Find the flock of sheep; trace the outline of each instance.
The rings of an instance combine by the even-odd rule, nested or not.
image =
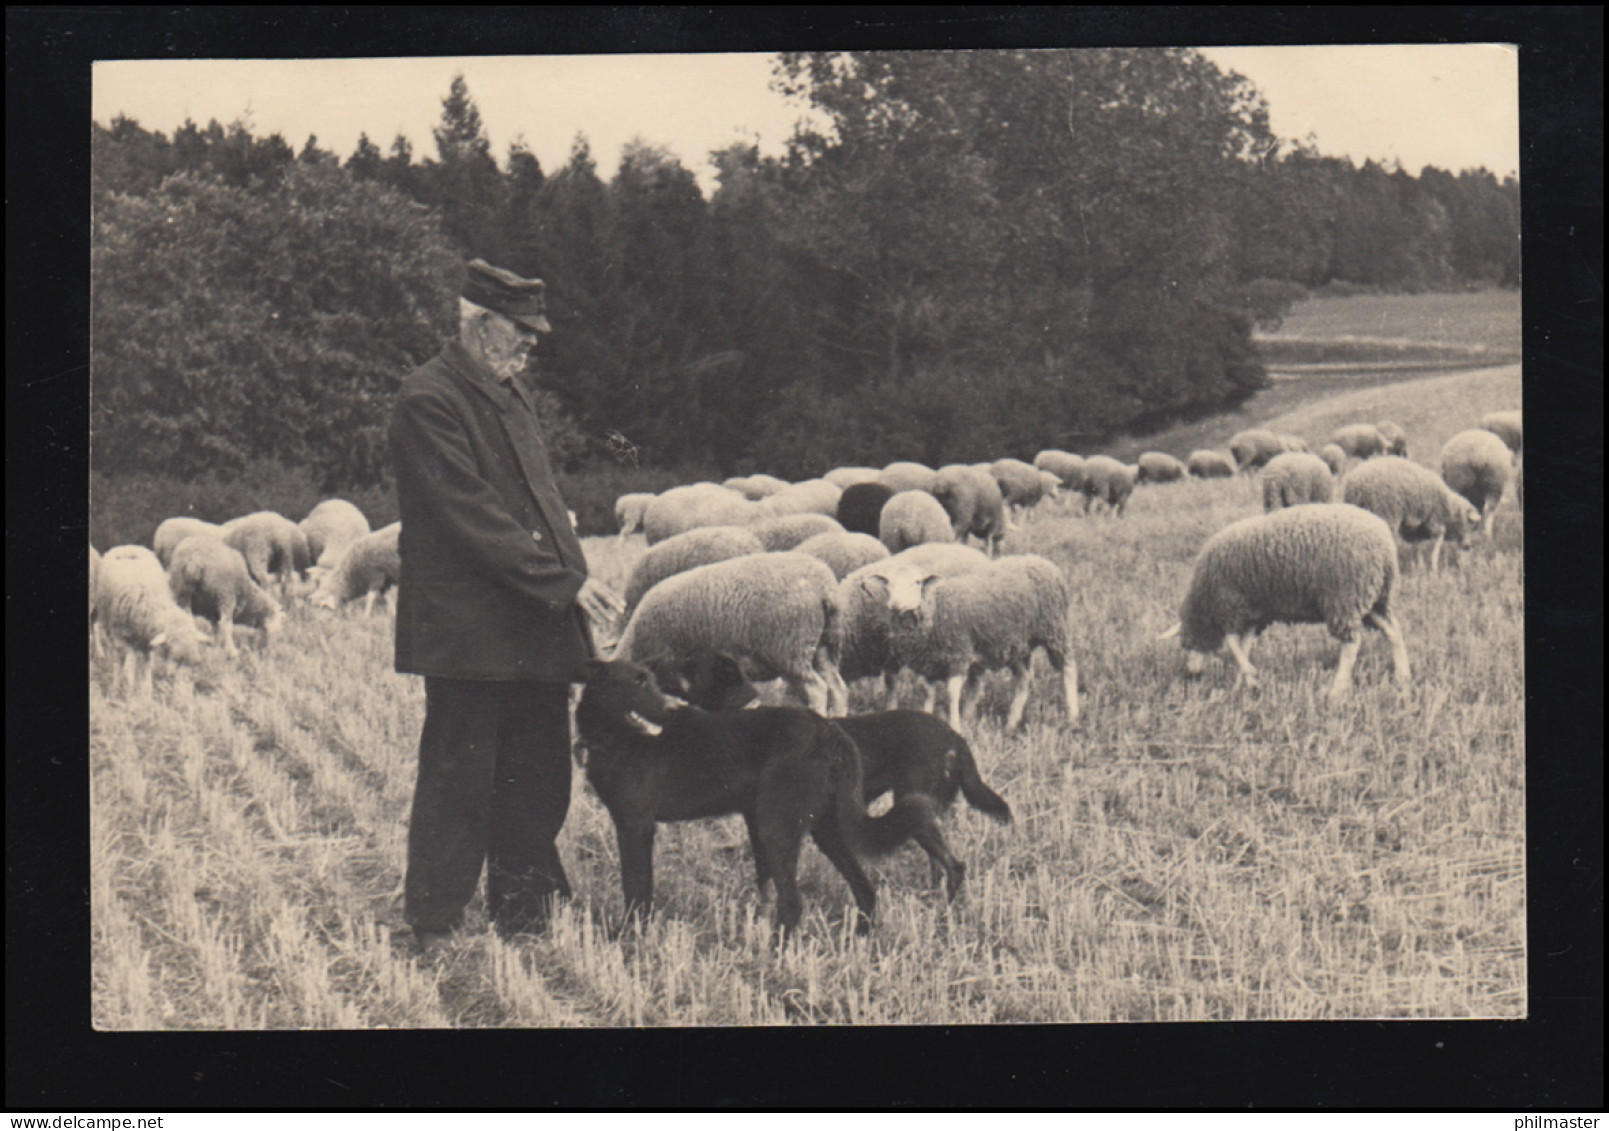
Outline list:
[[[238,624],[260,630],[264,643],[280,630],[284,601],[308,579],[314,583],[309,603],[329,609],[364,596],[366,612],[400,577],[399,523],[371,532],[367,518],[352,503],[331,499],[318,504],[299,525],[274,512],[256,512],[219,525],[188,517],[168,518],[155,531],[152,548],[125,544],[100,555],[90,546],[89,599],[92,649],[99,655],[103,634],[123,648],[123,678],[130,684],[142,681],[148,693],[152,682],[151,657],[156,654],[185,665],[199,662],[202,647],[214,639],[198,627],[198,618],[215,626],[227,655],[237,654],[233,630]]]
[[[981,672],[1009,671],[1015,680],[1006,726],[1021,726],[1029,693],[1031,656],[1042,649],[1060,678],[1063,715],[1072,724],[1079,715],[1077,668],[1070,648],[1069,583],[1056,565],[1038,555],[999,555],[1002,538],[1041,504],[1065,493],[1082,497],[1082,511],[1122,515],[1136,484],[1256,474],[1266,513],[1228,526],[1203,546],[1175,629],[1194,671],[1225,647],[1248,682],[1257,678],[1247,655],[1255,633],[1274,622],[1323,623],[1344,645],[1331,697],[1346,695],[1362,626],[1379,628],[1391,643],[1398,680],[1409,679],[1407,650],[1389,608],[1398,568],[1398,542],[1431,542],[1434,569],[1447,539],[1467,548],[1509,489],[1520,503],[1520,413],[1495,413],[1444,445],[1439,474],[1407,459],[1408,436],[1392,424],[1345,426],[1314,454],[1300,438],[1251,429],[1230,438],[1228,452],[1196,451],[1183,461],[1161,452],[1144,452],[1134,464],[1045,450],[1034,459],[930,468],[914,463],[842,468],[801,484],[759,475],[620,497],[615,508],[622,541],[640,532],[647,544],[625,583],[626,616],[614,654],[667,672],[701,649],[731,654],[758,679],[778,678],[818,713],[839,716],[848,712],[848,680],[879,679],[887,707],[897,706],[895,678],[907,668],[928,682],[927,709],[933,710],[942,684],[950,724],[960,730]],[[233,656],[237,624],[275,634],[285,600],[312,580],[311,604],[328,609],[364,596],[366,613],[399,579],[398,523],[375,532],[351,503],[327,499],[298,524],[267,511],[218,525],[177,517],[159,525],[151,547],[122,546],[91,557],[90,607],[97,651],[102,633],[123,646],[126,679],[153,653],[193,665],[213,638],[197,620],[217,626],[217,640]]]

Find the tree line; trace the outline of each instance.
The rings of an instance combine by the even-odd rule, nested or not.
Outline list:
[[[365,134],[345,159],[309,138],[299,151],[242,123],[181,126],[171,139],[124,117],[94,129],[92,444],[97,471],[224,472],[263,458],[314,470],[327,489],[372,485],[384,478],[386,417],[397,382],[451,334],[463,262],[474,255],[548,282],[551,334],[532,378],[559,463],[572,469],[620,464],[809,476],[838,464],[913,459],[940,463],[1095,444],[1108,435],[1232,408],[1266,384],[1252,330],[1276,323],[1295,296],[1334,282],[1403,289],[1518,284],[1518,186],[1482,170],[1408,172],[1328,157],[1274,137],[1256,89],[1189,50],[1113,50],[779,55],[777,87],[818,114],[776,158],[739,143],[712,154],[718,186],[708,199],[678,158],[640,139],[626,146],[607,180],[582,136],[561,168],[550,172],[517,140],[499,162],[461,76],[444,96],[433,156],[418,158],[401,135],[384,151]]]

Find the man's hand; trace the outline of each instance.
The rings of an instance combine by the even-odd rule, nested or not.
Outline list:
[[[595,579],[588,577],[577,594],[576,600],[588,617],[594,622],[607,625],[612,624],[625,612],[624,602],[615,592]]]

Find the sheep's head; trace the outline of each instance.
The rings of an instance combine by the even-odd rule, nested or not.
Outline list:
[[[862,582],[874,582],[886,587],[886,603],[895,623],[909,625],[919,622],[922,618],[923,605],[932,584],[940,579],[930,572],[907,563],[896,563],[871,574]]]
[[[1040,470],[1039,475],[1042,486],[1042,494],[1044,498],[1054,500],[1059,498],[1062,480],[1050,471]]]
[[[190,615],[179,609],[172,609],[163,619],[160,629],[150,640],[151,650],[177,663],[195,666],[201,662],[203,645],[211,642],[210,638],[203,638]]]
[[[278,601],[270,597],[268,601],[269,611],[264,619],[262,627],[265,636],[271,637],[276,635],[283,629],[284,617],[283,611]]]

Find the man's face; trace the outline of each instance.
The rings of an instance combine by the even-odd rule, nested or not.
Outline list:
[[[537,332],[501,315],[488,313],[479,324],[479,336],[482,358],[485,364],[500,381],[517,375],[525,369],[538,344],[539,336]]]

